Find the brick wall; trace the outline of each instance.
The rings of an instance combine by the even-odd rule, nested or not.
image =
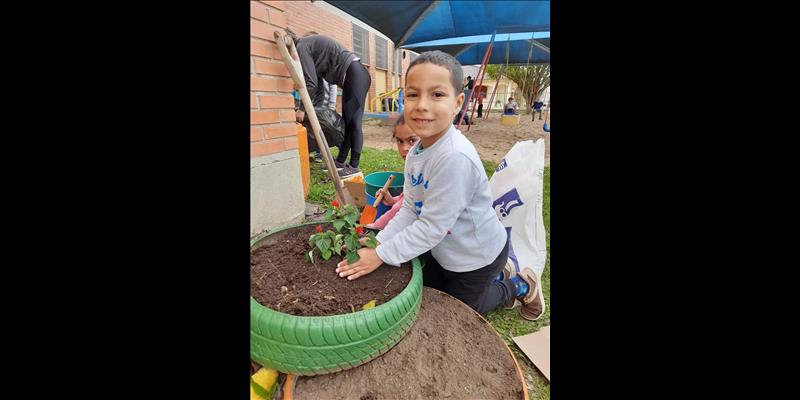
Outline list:
[[[288,21],[286,11],[288,2],[280,1],[251,1],[251,54],[250,101],[251,115],[250,126],[251,158],[278,153],[298,148],[294,122],[293,99],[291,95],[293,83],[275,43],[273,32],[286,27]]]

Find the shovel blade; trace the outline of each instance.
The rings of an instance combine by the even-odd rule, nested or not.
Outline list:
[[[377,209],[369,205],[365,205],[364,209],[361,215],[360,224],[365,225],[374,222],[375,218],[377,214]]]

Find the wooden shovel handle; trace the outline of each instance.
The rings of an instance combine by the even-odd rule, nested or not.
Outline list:
[[[377,207],[384,195],[384,194],[388,188],[391,184],[395,177],[395,175],[390,175],[383,187],[381,192],[380,192],[376,198],[375,202],[373,203],[373,207]]]

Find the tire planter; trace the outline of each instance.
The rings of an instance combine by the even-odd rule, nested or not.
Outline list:
[[[411,327],[419,312],[422,296],[422,273],[420,261],[416,258],[412,260],[412,277],[407,287],[399,294],[387,302],[368,310],[334,316],[296,316],[276,311],[260,304],[251,296],[250,315],[251,359],[265,367],[295,375],[318,375],[350,369],[370,361],[386,352],[401,340]],[[251,250],[270,244],[269,237],[276,233],[317,222],[297,225],[272,232],[251,242]]]

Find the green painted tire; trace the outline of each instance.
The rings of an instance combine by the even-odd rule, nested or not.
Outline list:
[[[412,277],[407,287],[394,298],[369,310],[341,315],[315,317],[295,316],[279,312],[261,305],[252,296],[250,315],[251,358],[265,367],[296,375],[318,375],[350,369],[370,361],[386,352],[401,340],[411,327],[419,312],[422,296],[422,273],[420,261],[416,258],[412,260]],[[274,233],[302,226],[298,225],[273,232],[252,242],[251,248],[259,247]]]

